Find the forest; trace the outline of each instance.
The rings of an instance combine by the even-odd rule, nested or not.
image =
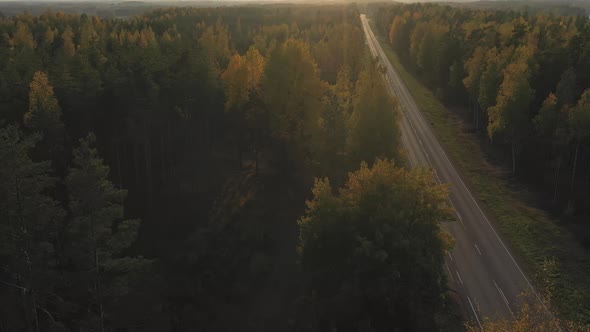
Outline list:
[[[588,191],[590,187],[590,89],[590,22],[582,10],[569,9],[570,15],[561,16],[548,11],[479,10],[429,4],[411,4],[385,7],[375,11],[375,23],[388,38],[391,45],[413,72],[423,80],[439,97],[452,107],[466,110],[469,114],[472,129],[489,140],[493,150],[517,178],[542,193],[547,204],[558,216],[577,224],[583,224],[581,238],[587,244],[590,237],[590,228],[586,223],[590,216]]]
[[[357,5],[277,5],[216,8],[179,8],[159,9],[125,19],[53,12],[2,17],[0,23],[0,331],[401,331],[435,331],[454,318],[443,271],[444,250],[452,245],[438,223],[452,218],[445,204],[447,187],[436,184],[429,169],[407,170],[400,144],[398,102],[388,94],[379,70],[366,50]]]

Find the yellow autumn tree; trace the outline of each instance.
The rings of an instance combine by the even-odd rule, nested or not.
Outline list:
[[[322,104],[321,99],[326,87],[320,79],[317,66],[310,52],[309,47],[305,42],[293,39],[289,39],[282,45],[275,48],[270,57],[262,83],[265,101],[270,113],[271,128],[274,136],[290,143],[309,143],[310,139],[316,132]]]
[[[74,34],[71,27],[67,26],[61,37],[62,39],[63,47],[63,52],[64,52],[66,56],[71,57],[75,55],[76,51],[76,47],[73,40]]]
[[[24,122],[27,127],[36,130],[44,130],[54,128],[61,123],[61,109],[55,96],[53,88],[50,83],[47,74],[41,71],[37,71],[34,75],[32,82],[30,83],[29,100],[29,108],[24,117]]]
[[[237,54],[231,57],[228,67],[221,76],[225,83],[225,90],[227,99],[226,104],[226,111],[235,108],[240,109],[248,102],[251,93],[259,88],[264,70],[264,59],[255,47],[251,47],[244,56]]]
[[[527,114],[528,108],[534,97],[534,91],[531,86],[529,80],[531,76],[531,66],[529,62],[531,51],[525,47],[520,47],[516,53],[516,62],[509,64],[503,72],[503,80],[496,99],[496,105],[488,109],[489,124],[488,125],[488,134],[491,139],[496,135],[501,134],[511,143],[512,159],[512,172],[516,173],[519,142],[525,131],[530,125],[530,119]]]
[[[37,44],[36,43],[29,27],[26,23],[19,21],[17,24],[16,30],[13,37],[12,41],[15,48],[25,48],[32,49],[36,48]]]
[[[199,39],[199,43],[207,53],[208,59],[216,65],[214,66],[223,68],[230,56],[229,41],[229,31],[227,27],[223,25],[218,21],[215,27],[210,26],[206,28]]]
[[[140,39],[139,41],[142,48],[152,47],[157,46],[157,41],[156,36],[152,28],[151,27],[147,27],[147,28],[142,29],[140,33]]]
[[[245,55],[248,69],[248,85],[250,90],[256,90],[260,88],[261,81],[264,74],[265,64],[265,60],[256,47],[251,47]]]
[[[260,85],[264,70],[265,62],[263,58],[255,47],[251,47],[244,56],[237,54],[231,57],[227,69],[222,73],[221,77],[225,84],[225,90],[226,98],[225,109],[229,114],[228,116],[233,127],[232,129],[238,150],[239,164],[241,168],[241,163],[245,132],[251,132],[252,122],[254,122],[259,109],[252,100],[252,96],[260,91]],[[250,137],[255,136],[250,133]]]
[[[235,107],[239,107],[243,105],[247,99],[248,95],[248,91],[246,82],[247,80],[247,69],[243,57],[238,54],[234,54],[231,58],[228,66],[221,76],[225,83],[225,89],[226,99],[225,107],[227,111]]]
[[[47,45],[51,45],[54,43],[57,32],[57,29],[54,30],[49,27],[46,30],[45,34],[44,43]]]
[[[402,40],[405,36],[403,35],[407,32],[405,29],[406,20],[402,17],[398,15],[394,19],[391,25],[389,32],[389,40],[392,46],[397,50],[401,49],[403,46]]]

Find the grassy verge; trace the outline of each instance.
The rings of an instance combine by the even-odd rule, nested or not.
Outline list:
[[[432,92],[412,76],[403,66],[397,56],[382,36],[376,34],[385,52],[427,118],[446,151],[478,199],[483,202],[488,215],[492,217],[501,233],[528,272],[528,276],[538,289],[552,289],[552,302],[563,318],[588,323],[590,319],[590,262],[585,251],[577,242],[569,231],[560,225],[545,212],[529,206],[525,203],[527,195],[526,191],[515,188],[503,171],[489,164],[478,142],[478,138],[464,130],[463,120],[445,108]],[[554,259],[557,264],[547,264]]]

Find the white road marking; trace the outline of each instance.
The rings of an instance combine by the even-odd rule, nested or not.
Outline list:
[[[454,281],[454,279],[451,271],[446,261],[445,260],[445,265],[447,269],[449,277],[450,277],[451,281],[455,282]]]
[[[500,288],[495,281],[495,280],[492,279],[494,285],[498,291],[505,304],[510,312],[513,318],[515,317],[514,314],[511,309],[508,301],[503,292]]]
[[[460,222],[464,229],[465,230],[467,230],[466,226],[463,221],[463,219],[462,217],[454,205],[454,204],[450,198],[449,196],[448,198],[447,198],[456,214]]]
[[[438,184],[442,184],[442,182],[439,176],[438,177],[438,173],[436,169],[432,168],[434,172],[438,182],[440,183]]]
[[[453,258],[450,252],[448,250],[447,252],[447,253],[450,258],[452,262],[453,260]]]
[[[463,281],[457,269],[456,273],[461,284],[463,285]]]
[[[480,321],[478,316],[473,305],[471,300],[470,299],[468,295],[467,298],[473,313],[475,317],[479,327],[483,332],[483,328]]]
[[[482,253],[477,244],[475,242],[474,245],[480,256],[482,255]]]

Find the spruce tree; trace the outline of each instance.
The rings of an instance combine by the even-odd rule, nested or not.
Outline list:
[[[68,232],[72,245],[70,255],[74,266],[80,275],[79,281],[91,290],[91,298],[88,302],[91,315],[87,320],[92,328],[105,331],[105,322],[108,318],[107,302],[110,297],[126,294],[131,273],[143,266],[147,261],[141,257],[127,257],[122,254],[135,242],[140,224],[140,220],[124,220],[123,202],[127,194],[126,190],[116,189],[108,178],[109,170],[93,146],[96,138],[91,132],[86,138],[80,139],[78,147],[74,150],[73,163],[65,180],[70,199],[69,206],[71,217]]]

